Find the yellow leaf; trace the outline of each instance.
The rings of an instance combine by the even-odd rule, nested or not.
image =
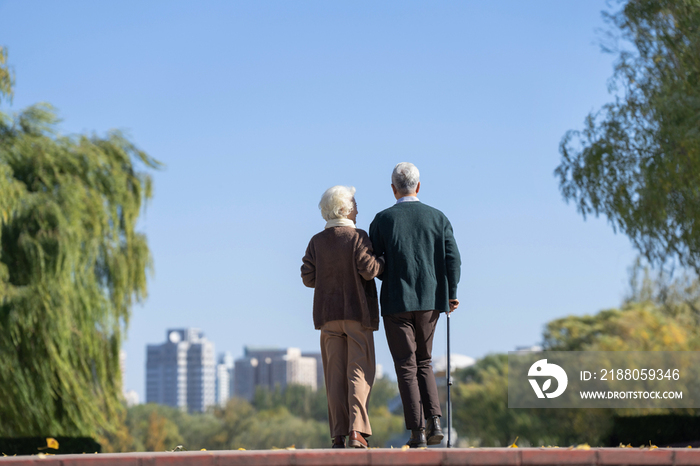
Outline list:
[[[590,450],[591,448],[586,442],[585,444],[581,444],[576,446],[575,449],[578,450]]]
[[[201,449],[199,450],[201,451],[208,451],[204,448],[203,448]]]
[[[402,451],[408,450],[410,447],[407,445],[403,445],[401,448]]]
[[[518,448],[517,444],[516,446],[517,439],[518,441],[519,435],[510,446],[507,447],[510,448]]]
[[[238,450],[243,451],[247,450],[246,449],[241,447],[242,448],[238,448]]]
[[[56,439],[52,438],[46,438],[47,446],[47,448],[58,449],[59,449],[59,444]]]

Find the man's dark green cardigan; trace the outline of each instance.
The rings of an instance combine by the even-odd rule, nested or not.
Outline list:
[[[443,212],[417,201],[399,203],[377,214],[370,226],[370,236],[376,256],[385,255],[385,268],[383,274],[378,277],[382,282],[380,301],[382,316],[411,311],[434,310],[445,312],[449,310],[449,299],[457,299],[457,287],[460,277],[461,258],[454,238],[451,224]]]

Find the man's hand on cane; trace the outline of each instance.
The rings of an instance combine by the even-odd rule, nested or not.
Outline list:
[[[449,312],[447,313],[451,313],[457,309],[459,305],[459,300],[455,299],[450,299],[449,302]]]

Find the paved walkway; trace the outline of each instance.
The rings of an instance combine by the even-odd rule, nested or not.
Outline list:
[[[191,466],[316,466],[337,465],[378,466],[391,465],[414,466],[481,465],[485,466],[594,465],[700,465],[700,449],[665,448],[661,449],[615,448],[570,449],[564,448],[490,448],[409,450],[376,448],[368,450],[341,450],[321,449],[311,450],[237,451],[208,451],[165,453],[148,453],[97,454],[9,457],[0,457],[0,466]]]

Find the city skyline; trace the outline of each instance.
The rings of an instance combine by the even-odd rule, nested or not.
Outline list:
[[[159,347],[168,343],[178,344],[191,338],[189,335],[196,335],[196,341],[205,340],[211,345],[211,353],[215,359],[213,383],[215,387],[211,405],[224,406],[228,399],[235,396],[250,400],[256,386],[260,385],[272,390],[278,386],[284,390],[288,383],[293,383],[311,386],[314,391],[325,387],[321,354],[320,351],[304,351],[295,347],[284,348],[272,345],[242,345],[241,356],[234,356],[230,350],[216,351],[216,342],[206,340],[206,334],[200,328],[169,328],[166,332],[166,337],[171,341],[159,344],[146,344],[146,354],[151,347]],[[235,376],[236,363],[249,363],[252,358],[255,362],[255,366],[267,364],[274,371],[273,359],[285,359],[289,357],[295,359],[300,358],[307,359],[311,358],[315,360],[315,367],[312,371],[315,375],[315,383],[309,383],[296,378],[288,382],[279,375],[275,376],[269,374],[265,380],[258,380],[260,376],[252,373],[253,367],[242,368],[238,366],[240,373],[239,377]],[[123,391],[129,405],[148,403],[148,355],[145,368],[146,375],[144,391],[146,398],[139,398],[138,393],[134,388],[124,384]],[[474,358],[452,352],[452,370],[474,364]],[[446,355],[435,355],[433,359],[434,372],[444,372]],[[387,377],[391,380],[395,380],[395,374],[384,372],[383,364],[377,363],[376,379]],[[125,381],[127,354],[123,349],[120,353],[120,366],[124,383]],[[238,389],[235,383],[239,383],[240,376],[248,377],[244,384],[250,388]],[[171,339],[173,332],[177,333],[176,342]],[[180,407],[188,405],[185,401]]]
[[[258,385],[273,390],[279,388],[284,389],[290,384],[306,385],[315,391],[324,386],[322,361],[320,352],[304,352],[294,347],[285,348],[243,345],[243,356],[235,359],[230,351],[215,352],[215,342],[209,340],[200,328],[169,328],[166,332],[165,342],[146,345],[145,384],[145,403],[155,403],[191,411],[205,412],[210,406],[225,406],[228,399],[235,396],[251,401]],[[122,350],[120,354],[120,369],[122,373],[123,394],[130,406],[139,402],[132,388],[126,388],[126,352]]]

